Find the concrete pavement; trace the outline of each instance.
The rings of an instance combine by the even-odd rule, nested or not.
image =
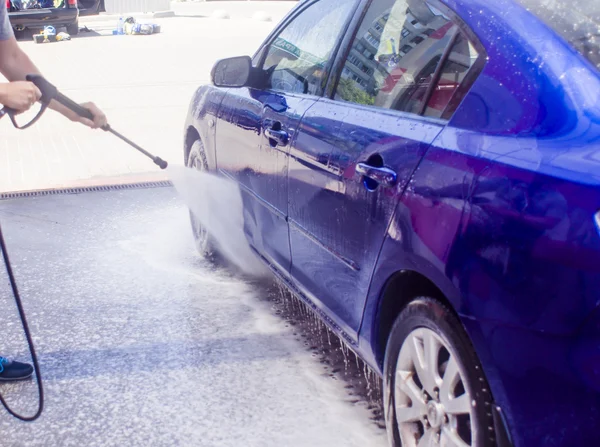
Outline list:
[[[20,44],[49,80],[78,102],[93,101],[106,112],[113,127],[144,147],[172,163],[182,163],[183,123],[193,92],[202,84],[208,82],[211,67],[218,58],[254,53],[275,24],[244,19],[220,20],[208,18],[175,17],[153,20],[162,26],[162,34],[147,36],[111,36],[113,22],[93,22],[88,25],[92,32],[83,34],[69,42],[41,44],[25,41]],[[34,127],[24,131],[14,129],[7,118],[1,121],[0,156],[0,192],[62,187],[91,180],[97,183],[105,179],[126,176],[131,180],[140,176],[163,176],[152,162],[111,135],[72,123],[50,110]]]

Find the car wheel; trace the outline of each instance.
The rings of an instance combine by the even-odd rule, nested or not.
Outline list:
[[[393,447],[449,446],[464,447],[491,447],[495,445],[492,410],[492,398],[478,358],[459,320],[441,302],[428,298],[418,298],[409,304],[398,317],[389,335],[384,362],[384,407],[389,438]]]
[[[72,24],[66,27],[67,33],[72,36],[80,34],[79,33],[79,25],[78,21],[77,21]]]
[[[214,244],[211,239],[207,229],[190,209],[189,213],[195,244],[197,249],[200,254],[210,259],[214,258],[216,252]],[[198,140],[193,143],[186,161],[186,166],[201,172],[208,172],[209,169],[202,141]],[[206,220],[207,216],[204,217]]]

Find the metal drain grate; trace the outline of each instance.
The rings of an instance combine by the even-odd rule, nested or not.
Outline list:
[[[145,189],[153,188],[168,187],[173,187],[172,182],[166,180],[164,181],[158,181],[142,182],[127,184],[120,184],[82,187],[53,189],[49,190],[28,191],[5,193],[0,193],[0,200],[31,197],[48,196],[66,194],[79,194],[83,193],[122,190]]]

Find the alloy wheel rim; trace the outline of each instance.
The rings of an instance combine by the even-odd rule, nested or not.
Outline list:
[[[430,329],[422,327],[411,332],[402,344],[397,362],[394,395],[395,410],[397,427],[403,447],[427,447],[432,446],[455,447],[469,447],[474,445],[477,427],[474,422],[473,402],[465,371],[452,347],[435,332]]]

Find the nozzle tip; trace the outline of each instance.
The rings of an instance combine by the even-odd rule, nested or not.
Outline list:
[[[168,163],[164,160],[158,157],[157,156],[154,160],[155,164],[157,164],[160,168],[164,170],[165,169],[168,167]]]

